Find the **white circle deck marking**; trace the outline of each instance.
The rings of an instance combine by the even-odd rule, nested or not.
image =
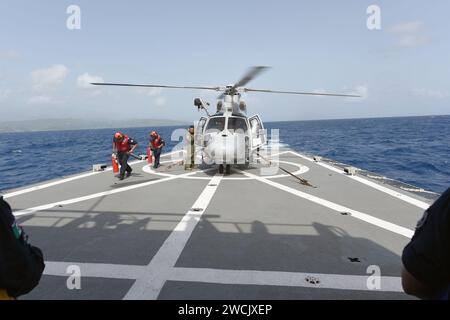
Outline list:
[[[287,161],[273,161],[273,162],[286,164],[294,166],[298,168],[295,172],[292,172],[293,175],[300,175],[305,173],[309,171],[309,167],[305,166],[301,164]],[[178,175],[165,172],[159,172],[152,169],[150,164],[148,164],[142,167],[142,171],[149,174],[159,175],[165,177],[172,177]],[[255,180],[255,178],[247,176],[237,177],[232,177],[224,176],[222,180]],[[279,175],[260,176],[266,179],[272,179],[288,177],[291,175],[285,174],[277,174]],[[191,179],[206,180],[210,180],[210,177],[190,176],[183,176],[182,179]],[[179,160],[170,160],[161,162],[162,163],[173,163]],[[203,173],[204,171],[203,169],[198,171],[192,174]]]

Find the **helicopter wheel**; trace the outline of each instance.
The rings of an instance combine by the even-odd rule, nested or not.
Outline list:
[[[231,172],[231,165],[227,164],[229,165],[226,165],[225,172],[228,176]]]
[[[219,167],[219,174],[223,174],[224,172],[224,168],[223,164],[220,164]]]

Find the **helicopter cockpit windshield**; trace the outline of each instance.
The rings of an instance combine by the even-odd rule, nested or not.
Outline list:
[[[248,130],[247,123],[245,119],[244,118],[236,117],[230,117],[228,118],[228,122],[227,129],[232,133],[239,133],[246,134]]]
[[[223,131],[225,127],[225,117],[211,117],[209,120],[205,130],[206,133],[210,133],[219,132]]]

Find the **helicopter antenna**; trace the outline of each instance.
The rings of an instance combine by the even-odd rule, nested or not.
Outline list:
[[[198,107],[198,111],[203,110],[201,109],[205,110],[206,113],[209,118],[210,115],[207,108],[211,105],[207,102],[204,102],[203,99],[199,98],[195,98],[197,99],[194,99],[194,105]]]

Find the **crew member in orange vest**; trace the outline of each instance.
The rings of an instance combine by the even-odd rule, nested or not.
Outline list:
[[[125,171],[128,178],[131,175],[132,169],[128,164],[128,159],[130,154],[136,149],[138,145],[137,141],[120,132],[118,132],[114,135],[112,147],[112,152],[113,156],[116,156],[120,165],[119,179],[122,180],[125,178]]]
[[[156,131],[152,131],[150,134],[150,138],[149,147],[151,148],[155,158],[155,160],[153,168],[157,169],[160,165],[160,157],[162,150],[162,149],[165,145],[165,142],[161,137]]]

